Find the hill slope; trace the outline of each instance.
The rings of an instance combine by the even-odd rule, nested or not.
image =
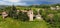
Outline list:
[[[8,18],[5,19],[7,20],[3,21],[1,15],[0,17],[0,28],[48,28],[48,26],[46,22],[42,20],[43,21],[37,22],[36,21],[30,22],[26,22],[18,21],[8,17]]]

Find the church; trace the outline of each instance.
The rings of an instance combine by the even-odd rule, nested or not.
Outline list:
[[[21,12],[26,12],[29,18],[29,21],[33,21],[33,17],[34,17],[33,10],[32,9],[29,9],[29,10],[15,10],[16,9],[16,7],[14,7],[14,5],[12,7],[14,13],[16,11],[17,12],[17,15],[21,11]],[[8,13],[4,11],[2,12],[2,17],[3,17],[3,19],[9,15]],[[38,15],[35,16],[37,19],[41,19],[41,15],[39,14],[39,9],[38,9],[38,13],[37,13]],[[13,15],[12,17],[14,17]],[[14,14],[13,14],[14,15]]]

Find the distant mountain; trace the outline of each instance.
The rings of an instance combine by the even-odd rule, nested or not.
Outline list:
[[[6,7],[8,7],[8,5],[0,5],[0,9],[2,9]]]

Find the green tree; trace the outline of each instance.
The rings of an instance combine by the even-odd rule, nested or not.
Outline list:
[[[9,16],[13,18],[17,18],[17,10],[15,6],[13,5],[9,13]]]
[[[20,11],[18,16],[18,20],[19,19],[22,21],[28,21],[29,19],[28,14],[27,16],[27,12],[24,12]]]

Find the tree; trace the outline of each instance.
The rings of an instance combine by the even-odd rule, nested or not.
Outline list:
[[[18,20],[19,19],[22,21],[28,21],[29,19],[28,14],[27,16],[27,12],[24,12],[20,11],[18,16]]]
[[[9,13],[9,16],[13,18],[17,18],[17,10],[15,6],[13,5]]]

